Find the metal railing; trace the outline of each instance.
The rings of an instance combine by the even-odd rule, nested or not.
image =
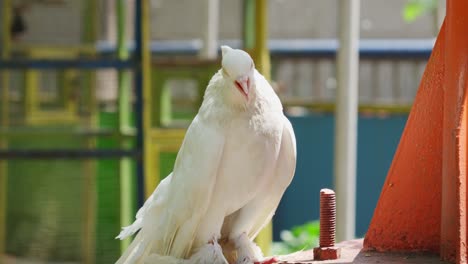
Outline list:
[[[360,107],[361,111],[404,113],[409,111],[427,60],[434,44],[434,39],[414,39],[410,40],[396,39],[362,39],[360,43],[360,66],[359,95]],[[338,45],[337,40],[296,39],[298,40],[270,40],[269,44],[273,65],[272,74],[275,87],[285,106],[300,106],[310,109],[325,111],[332,111],[334,107],[336,80],[335,58]],[[190,40],[188,41],[156,41],[151,44],[152,53],[156,64],[155,68],[170,71],[170,68],[177,69],[177,63],[184,59],[192,60],[193,67],[206,67],[206,74],[208,78],[213,74],[212,69],[218,61],[211,61],[211,71],[208,63],[193,63],[202,45],[201,40]],[[181,97],[177,97],[173,99],[176,105],[186,106],[197,101]],[[104,54],[113,53],[113,47],[105,43],[99,43],[98,48]],[[234,47],[240,47],[240,41],[229,40],[219,42]],[[178,79],[177,75],[173,74],[171,78]],[[163,59],[165,63],[157,63]]]

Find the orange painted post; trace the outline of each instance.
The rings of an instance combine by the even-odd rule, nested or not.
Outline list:
[[[415,251],[419,250],[439,252],[440,230],[440,214],[442,159],[442,134],[444,86],[444,61],[445,39],[444,30],[441,30],[423,76],[405,128],[391,166],[372,220],[365,238],[364,245],[365,249],[375,249],[379,251]]]
[[[446,25],[445,82],[444,110],[443,159],[442,184],[441,246],[440,251],[442,259],[462,263],[466,263],[466,171],[466,106],[466,97],[468,66],[468,2],[464,0],[448,0],[447,5]]]
[[[467,183],[466,179],[468,150],[467,141],[467,115],[468,101],[466,92],[468,88],[468,0],[448,0],[446,20],[438,36],[437,41],[423,77],[410,115],[384,186],[376,209],[364,242],[364,248],[385,251],[429,251],[440,253],[441,259],[458,263],[467,263],[467,198]]]

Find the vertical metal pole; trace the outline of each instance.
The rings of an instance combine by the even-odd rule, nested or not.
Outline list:
[[[9,56],[11,45],[10,27],[11,25],[11,11],[12,9],[11,0],[3,0],[1,4],[1,17],[2,21],[1,40],[1,44],[0,46],[2,49],[0,54],[2,59],[7,59]],[[2,102],[0,105],[0,111],[1,115],[0,119],[2,123],[0,124],[6,128],[9,122],[9,72],[5,70],[6,71],[1,72],[2,76],[1,96]],[[4,141],[1,139],[0,143]],[[1,170],[0,173],[1,176]]]
[[[255,33],[254,58],[256,69],[260,71],[264,75],[267,80],[270,80],[271,74],[270,60],[270,56],[268,46],[268,4],[267,0],[256,0],[255,14]]]
[[[270,59],[268,45],[268,4],[267,0],[255,0],[255,38],[253,56],[255,63],[256,68],[259,72],[263,74],[267,80],[270,80],[271,73],[270,72]],[[256,239],[256,241],[259,246],[265,254],[269,254],[270,248],[271,248],[272,234],[273,227],[271,221],[259,234]]]
[[[7,189],[8,180],[7,182],[8,165],[6,160],[1,160],[0,163],[0,264],[3,260],[6,244],[6,227],[7,193],[8,187]],[[10,38],[11,8],[11,0],[3,0],[1,8],[2,26],[2,34],[1,39],[2,43],[1,58],[6,59],[9,57],[11,39]],[[10,77],[8,71],[4,71],[0,73],[2,75],[1,90],[0,118],[1,122],[0,127],[6,129],[9,125],[9,93]],[[7,138],[0,138],[0,149],[8,149],[8,143]]]
[[[83,240],[82,245],[83,263],[90,264],[95,263],[96,258],[95,251],[96,212],[96,161],[91,159],[85,159],[83,165],[84,174],[82,186],[82,197],[84,221],[83,222]],[[83,26],[82,39],[85,44],[94,45],[97,37],[98,6],[96,1],[88,0],[83,2],[84,6],[82,16],[84,22]],[[92,71],[84,71],[84,85],[87,90],[86,98],[87,97],[89,116],[85,119],[85,124],[89,130],[96,127],[98,122],[96,95],[95,89],[96,79],[96,74]],[[86,140],[86,148],[91,149],[96,148],[96,138],[91,138]]]
[[[337,66],[338,88],[336,98],[335,154],[334,161],[336,194],[337,196],[337,241],[348,240],[354,238],[355,232],[355,216],[356,168],[357,131],[358,103],[358,84],[359,52],[358,48],[359,40],[359,30],[360,0],[343,0],[338,2],[339,4],[340,46],[337,59]]]
[[[135,45],[134,56],[133,54],[135,65],[134,71],[135,89],[135,117],[137,133],[136,140],[136,147],[142,155],[137,160],[136,168],[137,172],[137,206],[140,207],[144,204],[145,199],[144,188],[144,162],[143,162],[145,155],[143,147],[144,128],[143,119],[143,84],[142,61],[142,11],[142,0],[135,0],[135,15],[134,22],[135,28],[134,32],[135,36],[134,39]]]
[[[134,204],[132,168],[132,160],[128,157],[122,157],[119,162],[120,186],[120,220],[121,226],[128,226],[133,221],[133,206]],[[122,70],[118,72],[118,103],[119,131],[121,135],[123,134],[131,128],[131,115],[132,111],[131,106],[131,85],[130,72],[127,70]],[[129,53],[126,44],[126,33],[125,29],[126,21],[125,10],[126,4],[126,0],[117,0],[117,48],[118,58],[122,60],[127,60],[129,57]],[[130,149],[132,146],[128,138],[123,138],[120,143],[121,149]],[[121,247],[122,251],[126,250],[132,239],[126,239],[121,241]]]
[[[151,127],[150,118],[150,109],[149,107],[151,95],[150,91],[151,85],[150,80],[151,68],[150,33],[149,23],[150,15],[150,6],[148,0],[136,0],[135,11],[135,39],[136,47],[134,56],[136,65],[135,72],[135,93],[136,97],[135,108],[137,135],[136,146],[142,155],[137,161],[137,179],[138,205],[142,206],[145,199],[145,189],[144,187],[145,175],[150,169],[150,150],[148,146],[150,145],[149,131]]]
[[[218,43],[219,17],[219,0],[203,0],[204,8],[204,12],[206,12],[206,16],[203,16],[204,20],[203,42],[203,46],[200,52],[200,57],[206,59],[215,59],[217,56],[218,47]]]
[[[248,52],[252,52],[254,48],[255,44],[255,0],[244,0],[243,3],[243,49],[247,51]]]

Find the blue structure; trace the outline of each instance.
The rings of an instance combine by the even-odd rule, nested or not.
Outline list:
[[[319,218],[319,191],[323,188],[333,188],[334,115],[330,114],[314,114],[302,117],[289,117],[296,133],[297,143],[298,159],[295,178],[283,197],[274,218],[274,240],[280,240],[279,235],[281,231]],[[357,176],[357,189],[356,236],[361,237],[365,234],[380,194],[381,189],[407,119],[407,115],[391,115],[384,117],[375,116],[369,117],[360,116],[358,124],[358,153]]]

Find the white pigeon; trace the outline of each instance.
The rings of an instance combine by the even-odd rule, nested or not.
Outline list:
[[[284,115],[281,102],[268,82],[254,67],[253,59],[245,52],[222,45],[222,68],[212,78],[206,90],[203,102],[196,116],[189,127],[175,163],[173,172],[163,180],[138,212],[134,223],[123,229],[117,238],[123,239],[140,230],[132,243],[117,262],[119,264],[149,263],[227,264],[230,253],[235,252],[233,262],[237,264],[265,263],[273,260],[264,258],[261,251],[252,240],[271,219],[285,190],[293,178],[296,162],[296,140],[291,124]]]

